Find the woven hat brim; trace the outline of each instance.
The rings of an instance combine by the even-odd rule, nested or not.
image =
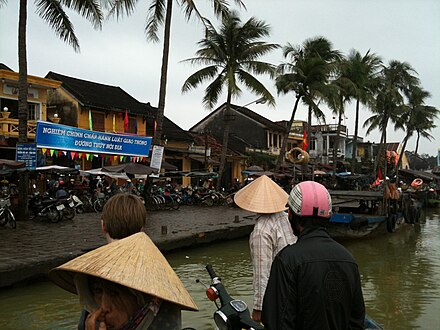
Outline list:
[[[240,208],[257,213],[265,213],[265,214],[281,212],[287,209],[288,194],[277,184],[267,176],[263,175],[237,192],[234,197],[234,201]]]
[[[79,273],[93,276],[107,280],[176,304],[187,310],[197,311],[198,309],[194,301],[177,275],[159,250],[145,233],[138,233],[124,239],[113,242],[76,258],[50,271],[49,278],[56,284],[67,291],[78,294],[74,283],[74,274]]]

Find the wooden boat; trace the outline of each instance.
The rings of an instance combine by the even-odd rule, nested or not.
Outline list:
[[[384,200],[384,194],[380,191],[339,191],[335,190],[330,192],[332,199],[333,213],[327,226],[330,236],[336,239],[355,239],[369,237],[378,234],[382,234],[388,232],[393,232],[405,222],[402,204],[402,199],[398,200]]]

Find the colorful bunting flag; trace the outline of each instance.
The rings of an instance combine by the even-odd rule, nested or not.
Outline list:
[[[124,126],[124,132],[127,132],[128,130],[129,120],[128,116],[128,112],[129,111],[125,110]]]
[[[92,130],[93,130],[92,114],[91,110],[89,110],[89,129]]]

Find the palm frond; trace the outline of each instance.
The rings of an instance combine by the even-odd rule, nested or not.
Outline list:
[[[212,78],[216,76],[218,72],[218,68],[215,66],[211,66],[200,69],[199,71],[198,71],[194,73],[189,77],[187,79],[184,83],[181,89],[183,93],[190,91],[190,90],[195,88],[200,84],[207,79]]]
[[[222,93],[222,91],[224,87],[224,83],[225,79],[224,75],[218,75],[216,79],[214,79],[214,81],[209,84],[205,90],[205,94],[202,100],[204,107],[209,109],[213,109]]]
[[[102,29],[103,14],[101,10],[100,1],[98,0],[60,0],[61,4],[68,8],[73,10],[83,17],[90,21],[95,29]]]
[[[158,28],[164,24],[166,7],[165,0],[154,0],[149,7],[148,11],[146,27],[145,28],[145,32],[147,39],[153,42],[159,42],[158,32]]]
[[[73,26],[68,16],[63,9],[59,1],[53,0],[40,0],[36,3],[37,9],[37,14],[44,20],[48,23],[58,37],[72,46],[75,51],[79,52],[80,49],[79,42],[74,32]]]
[[[244,84],[248,89],[258,96],[262,96],[271,106],[275,106],[275,100],[273,96],[272,95],[262,83],[252,75],[247,72],[243,70],[239,70],[237,73],[238,78],[240,82]]]
[[[105,3],[105,7],[109,10],[107,16],[108,17],[116,17],[116,19],[120,19],[121,18],[125,16],[123,15],[129,16],[134,12],[136,4],[138,0],[107,0]]]

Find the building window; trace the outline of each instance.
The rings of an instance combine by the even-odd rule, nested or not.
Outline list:
[[[137,134],[137,122],[136,118],[130,118],[129,116],[128,129],[126,131],[127,133],[136,134]]]
[[[272,133],[269,133],[269,147],[272,147],[273,143],[272,145]]]
[[[28,120],[39,120],[41,119],[40,112],[40,104],[32,103],[28,103]]]
[[[310,141],[309,150],[314,150],[318,149],[316,147],[316,139],[311,139]]]
[[[105,130],[105,114],[96,112],[92,112],[92,127],[94,131],[99,131],[104,132]]]

